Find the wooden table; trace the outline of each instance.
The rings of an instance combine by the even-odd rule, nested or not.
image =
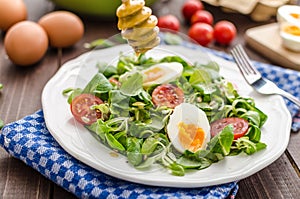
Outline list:
[[[49,79],[55,74],[59,67],[59,61],[56,49],[49,49],[45,57],[38,64],[26,68],[18,67],[11,63],[7,57],[3,45],[4,32],[0,40],[0,82],[5,86],[0,95],[0,118],[6,123],[12,122],[32,113],[41,108],[41,93],[44,86]],[[299,169],[300,163],[300,138],[299,131],[295,133],[291,133],[288,147],[279,159],[261,171],[239,182],[239,190],[237,198],[299,198],[300,194],[300,173]],[[10,156],[0,147],[0,198],[74,198],[76,197],[55,184],[22,162]],[[106,38],[118,33],[116,26],[116,19],[106,20],[81,16],[85,25],[85,34],[81,41],[71,48],[64,49],[62,53],[61,63],[64,63],[87,51],[83,46],[84,43],[100,38]],[[238,26],[238,35],[232,45],[239,43],[243,44],[251,58],[260,61],[270,63],[267,59],[262,57],[246,45],[243,37],[246,29],[263,24],[253,22],[246,16],[224,13],[218,8],[206,5],[206,8],[214,14],[215,20],[226,19],[233,21]],[[29,20],[37,21],[42,15],[56,9],[50,1],[44,0],[25,0],[28,10]],[[180,7],[184,1],[182,0],[174,0],[170,1],[160,1],[154,5],[153,10],[157,16],[169,13],[176,15],[183,21],[180,12]],[[218,46],[212,43],[211,48],[228,52],[231,46],[228,47]],[[182,23],[182,27],[181,32],[187,33],[188,26]]]

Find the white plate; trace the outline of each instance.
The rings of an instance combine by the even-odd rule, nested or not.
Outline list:
[[[85,128],[74,120],[71,114],[67,100],[62,94],[63,90],[70,87],[84,87],[98,69],[95,66],[97,62],[107,62],[116,61],[120,52],[127,52],[131,51],[128,45],[122,45],[106,49],[93,51],[64,64],[54,77],[48,82],[43,91],[42,96],[42,103],[46,124],[51,134],[64,149],[74,157],[92,167],[109,175],[122,179],[143,184],[160,186],[175,187],[200,187],[225,183],[245,178],[255,173],[264,168],[280,157],[288,145],[291,125],[291,117],[286,107],[282,98],[278,96],[263,96],[253,91],[251,87],[247,85],[237,69],[236,65],[233,63],[212,55],[209,56],[221,66],[221,73],[223,76],[237,85],[239,89],[239,93],[244,96],[250,96],[255,99],[257,107],[267,114],[269,118],[263,127],[261,141],[267,144],[267,148],[250,156],[242,154],[237,156],[228,157],[206,169],[189,173],[182,177],[174,176],[166,172],[166,170],[157,168],[150,171],[140,171],[130,166],[122,155],[116,155],[109,149],[96,140]],[[201,52],[180,46],[163,46],[164,53],[155,54],[155,56],[162,56],[169,52],[176,53],[191,61],[202,61],[207,62],[207,57]]]

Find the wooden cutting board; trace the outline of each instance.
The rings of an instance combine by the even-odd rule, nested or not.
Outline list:
[[[256,50],[264,56],[273,61],[274,63],[283,67],[294,69],[300,71],[300,52],[294,52],[287,49],[283,47],[281,43],[281,39],[279,35],[279,26],[277,23],[269,24],[248,29],[245,34],[245,39],[247,43],[251,47]]]

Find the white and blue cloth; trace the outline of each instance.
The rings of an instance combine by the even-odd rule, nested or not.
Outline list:
[[[75,195],[79,198],[137,198],[141,199],[155,198],[159,199],[176,198],[198,199],[201,198],[234,198],[238,190],[238,182],[233,182],[209,187],[191,188],[174,188],[150,186],[129,182],[112,177],[90,167],[79,161],[64,151],[48,131],[44,119],[42,109],[19,120],[6,125],[0,133],[0,145],[12,156],[21,160],[39,172],[44,176]],[[300,98],[300,73],[296,71],[282,68],[272,65],[255,62],[254,63],[263,76],[274,82],[283,89]],[[297,107],[290,102],[286,101],[289,110],[293,118],[292,130],[297,131],[300,127],[300,115]],[[227,60],[233,61],[231,56],[222,52],[206,49],[210,52]]]
[[[236,182],[209,187],[188,189],[184,188],[176,188],[156,187],[143,185],[125,181],[112,177],[94,169],[82,163],[63,150],[51,135],[47,129],[44,119],[42,110],[39,111],[20,120],[7,125],[3,128],[0,138],[0,144],[5,150],[13,156],[21,160],[45,176],[65,189],[73,193],[79,198],[109,198],[113,199],[120,198],[126,199],[128,198],[132,199],[137,198],[141,199],[152,198],[162,199],[173,198],[224,198],[228,197],[230,194],[235,195],[237,191],[238,187]]]

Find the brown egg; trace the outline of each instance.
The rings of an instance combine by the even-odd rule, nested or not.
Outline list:
[[[4,46],[7,54],[11,61],[17,65],[26,66],[31,65],[39,61],[45,54],[48,48],[48,39],[47,35],[45,31],[41,26],[34,22],[28,21],[22,21],[14,25],[8,30],[4,39]]]
[[[27,9],[23,0],[0,0],[0,29],[5,31],[9,29],[10,27],[16,23],[27,19]]]
[[[41,18],[38,22],[46,31],[48,35],[50,46],[60,48],[68,47],[73,45],[81,39],[84,33],[84,27],[83,23],[80,18],[76,15],[70,12],[66,11],[56,11],[45,15]]]

